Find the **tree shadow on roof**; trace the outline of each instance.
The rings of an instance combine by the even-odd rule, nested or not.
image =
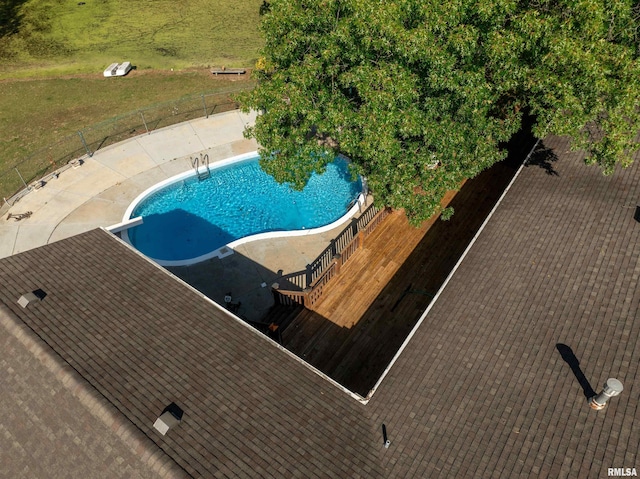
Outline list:
[[[554,169],[554,163],[559,159],[553,150],[545,146],[543,141],[540,141],[536,149],[524,166],[537,166],[545,171],[549,176],[559,176],[559,173]]]

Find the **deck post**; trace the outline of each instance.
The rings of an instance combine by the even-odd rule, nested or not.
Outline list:
[[[315,309],[315,305],[311,302],[310,298],[310,294],[313,290],[312,288],[308,287],[304,289],[303,290],[303,306],[308,309],[312,311],[316,310]]]
[[[306,269],[306,273],[305,288],[306,289],[310,287],[312,283],[312,270],[311,265],[307,264],[305,268]]]
[[[338,253],[334,254],[334,255],[332,260],[334,264],[335,272],[335,276],[339,275],[340,274],[340,270],[342,263],[341,258],[341,254]]]
[[[361,248],[361,241],[359,228],[358,224],[358,220],[359,219],[355,218],[352,221],[352,235],[355,240],[356,238],[357,244],[357,248]]]
[[[271,290],[276,304],[282,304],[281,297],[282,296],[278,293],[279,287],[279,283],[275,282],[271,285]]]
[[[352,227],[352,234],[354,238],[358,233],[358,219],[353,217],[351,225]]]

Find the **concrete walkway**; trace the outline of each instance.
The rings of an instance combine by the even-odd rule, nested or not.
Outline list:
[[[40,189],[31,191],[9,209],[8,213],[18,214],[32,211],[31,217],[18,221],[8,219],[6,210],[0,220],[0,257],[4,257],[99,227],[105,227],[121,222],[127,207],[133,199],[147,188],[160,181],[190,168],[190,156],[201,152],[208,154],[212,162],[257,149],[255,141],[243,139],[243,129],[255,120],[255,116],[232,111],[175,125],[127,140],[98,151],[90,158],[86,158],[81,167],[67,169]]]
[[[192,168],[190,157],[200,153],[207,153],[211,163],[257,149],[256,141],[243,138],[244,128],[255,121],[255,114],[245,115],[238,111],[231,111],[178,124],[127,140],[98,151],[78,168],[69,168],[40,188],[25,195],[0,217],[0,257],[5,257],[100,227],[107,227],[121,222],[128,206],[138,195],[151,186],[172,176]],[[190,267],[168,268],[173,272],[221,304],[227,292],[233,292],[233,301],[244,303],[238,314],[257,321],[272,304],[270,285],[280,272],[284,274],[301,270],[321,253],[331,240],[343,229],[344,225],[322,234],[297,237],[279,238],[249,242],[236,248],[236,254],[222,260],[215,259]],[[8,213],[17,214],[31,211],[32,215],[19,221],[7,218]]]

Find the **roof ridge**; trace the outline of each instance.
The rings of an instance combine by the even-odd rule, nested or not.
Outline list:
[[[70,365],[62,358],[41,338],[15,315],[4,302],[0,301],[0,324],[13,336],[50,371],[63,386],[68,389],[89,412],[119,437],[122,442],[137,454],[141,461],[154,472],[165,478],[185,479],[192,477],[166,453],[91,385]]]

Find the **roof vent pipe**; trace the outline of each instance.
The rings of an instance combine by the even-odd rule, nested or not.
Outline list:
[[[382,424],[383,442],[385,448],[389,448],[390,444],[390,440],[388,439],[386,425],[384,424]]]
[[[618,380],[614,378],[610,378],[605,382],[603,391],[599,395],[594,396],[590,399],[589,404],[592,409],[599,410],[603,409],[606,405],[607,401],[612,397],[619,395],[623,390],[623,384]]]

